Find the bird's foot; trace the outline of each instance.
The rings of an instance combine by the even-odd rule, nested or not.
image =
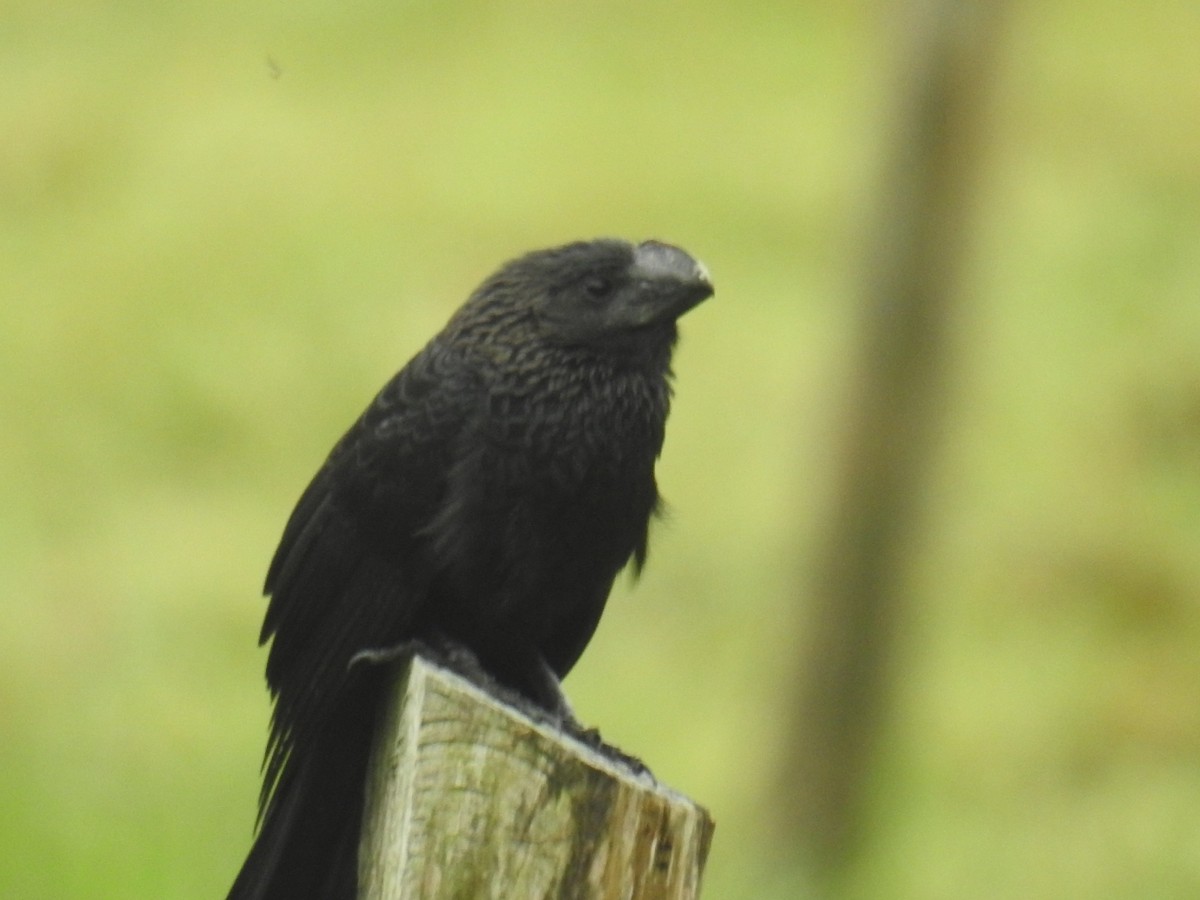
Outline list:
[[[350,667],[360,664],[384,665],[411,660],[414,656],[421,656],[434,663],[474,681],[486,676],[475,654],[465,646],[438,633],[424,637],[407,640],[390,646],[361,650],[350,659]]]
[[[562,725],[564,731],[616,765],[630,770],[636,775],[647,775],[653,779],[653,773],[641,760],[604,741],[598,728],[594,727],[586,727],[573,718]]]
[[[347,667],[352,668],[359,665],[384,666],[402,662],[408,662],[418,655],[430,658],[437,659],[437,653],[424,640],[413,639],[390,646],[366,649],[352,655]]]

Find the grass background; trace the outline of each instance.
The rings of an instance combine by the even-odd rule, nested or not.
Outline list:
[[[852,350],[854,293],[902,17],[892,3],[457,3],[6,2],[0,8],[0,885],[8,898],[221,897],[249,843],[268,708],[254,639],[263,608],[256,591],[288,510],[327,450],[375,390],[498,262],[531,247],[602,234],[663,237],[693,250],[712,270],[719,295],[684,320],[676,402],[659,479],[672,507],[640,584],[617,589],[600,632],[567,686],[581,715],[713,811],[719,824],[706,882],[709,898],[796,897],[802,874],[770,849],[774,783],[807,563],[820,532]],[[955,337],[953,398],[913,583],[867,858],[848,882],[848,895],[902,898],[1196,897],[1200,888],[1200,172],[1195,110],[1200,109],[1200,10],[1193,2],[1014,4],[982,181],[979,237]]]

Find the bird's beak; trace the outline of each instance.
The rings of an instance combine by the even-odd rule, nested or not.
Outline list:
[[[680,248],[661,242],[650,240],[637,245],[634,251],[634,261],[631,271],[640,288],[643,324],[677,318],[714,294],[714,288],[705,266]]]

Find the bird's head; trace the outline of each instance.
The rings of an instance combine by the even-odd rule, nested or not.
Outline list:
[[[527,336],[557,344],[615,348],[674,342],[676,319],[713,294],[714,290],[705,267],[681,248],[653,240],[635,244],[615,239],[601,239],[532,252],[507,264],[483,284],[473,299],[482,306],[522,311],[522,330]]]

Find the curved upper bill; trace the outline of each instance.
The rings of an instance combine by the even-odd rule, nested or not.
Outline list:
[[[651,291],[655,308],[653,318],[657,320],[678,317],[712,295],[714,288],[707,270],[702,263],[678,247],[658,241],[649,240],[635,246],[632,272],[638,280],[654,287]]]

